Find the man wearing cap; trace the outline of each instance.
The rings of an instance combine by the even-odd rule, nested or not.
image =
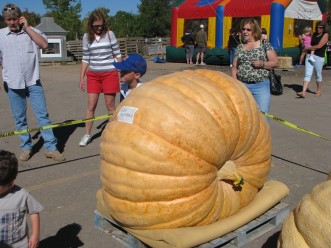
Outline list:
[[[204,25],[202,24],[200,25],[200,29],[196,34],[196,41],[197,45],[196,52],[196,65],[199,65],[199,59],[201,59],[201,61],[200,65],[206,65],[204,62],[204,54],[206,49],[207,41],[207,34],[205,30],[204,29]]]
[[[12,113],[15,120],[16,130],[26,130],[28,127],[26,112],[27,108],[27,97],[29,99],[39,126],[47,126],[52,124],[48,117],[48,114],[44,92],[40,80],[39,69],[38,48],[47,48],[48,44],[47,37],[40,31],[28,25],[26,18],[22,16],[21,10],[15,4],[6,4],[2,10],[2,15],[7,27],[0,29],[0,60],[3,66],[2,75],[4,82],[4,88],[7,93]],[[57,149],[57,140],[54,135],[52,129],[40,131],[44,140],[45,154],[46,158],[51,158],[57,161],[65,161],[64,157]],[[32,154],[32,141],[29,133],[25,133],[20,135],[22,152],[19,158],[22,162],[29,160]]]
[[[113,64],[119,71],[120,69],[120,82],[122,83],[120,93],[121,91],[120,101],[124,100],[134,88],[138,87],[142,84],[141,77],[146,73],[147,67],[146,61],[141,55],[137,54],[129,54],[128,57],[121,62],[114,62]]]

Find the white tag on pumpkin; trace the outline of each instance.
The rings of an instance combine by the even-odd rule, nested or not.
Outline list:
[[[117,115],[117,120],[123,122],[131,124],[133,124],[134,116],[138,108],[127,106],[123,106],[120,110]]]

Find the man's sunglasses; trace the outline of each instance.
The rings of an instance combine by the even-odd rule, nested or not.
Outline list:
[[[7,7],[2,9],[4,10],[2,11],[14,11],[18,8],[14,7]]]

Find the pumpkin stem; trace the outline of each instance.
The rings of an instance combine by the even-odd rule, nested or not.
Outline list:
[[[218,180],[231,180],[235,186],[239,186],[244,184],[244,180],[237,169],[235,162],[231,160],[230,160],[226,162],[218,172],[217,175]]]

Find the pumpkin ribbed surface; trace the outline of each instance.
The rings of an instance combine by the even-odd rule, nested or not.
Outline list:
[[[278,247],[287,248],[297,247],[304,248],[315,248],[330,247],[331,241],[331,181],[329,180],[316,185],[311,192],[305,195],[300,201],[295,209],[290,214],[284,222],[279,240],[278,241]]]
[[[123,226],[138,229],[173,228],[209,224],[223,218],[234,214],[253,199],[267,179],[271,161],[271,142],[268,124],[258,109],[252,96],[245,86],[224,73],[207,70],[195,70],[179,72],[159,77],[137,88],[117,107],[114,120],[109,123],[103,132],[100,146],[102,193],[104,204],[112,217]]]

